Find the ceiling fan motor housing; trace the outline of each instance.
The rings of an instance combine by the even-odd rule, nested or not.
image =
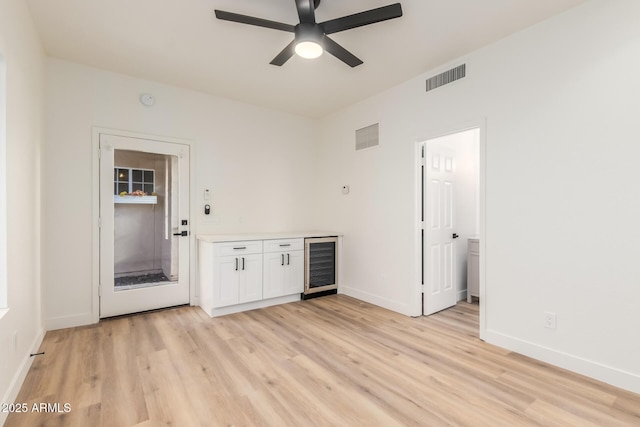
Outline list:
[[[318,24],[308,23],[301,23],[296,25],[294,33],[295,33],[295,39],[297,43],[304,42],[304,41],[313,42],[323,45],[324,32]]]

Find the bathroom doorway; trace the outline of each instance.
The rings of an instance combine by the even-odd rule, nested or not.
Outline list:
[[[428,315],[453,306],[459,301],[467,298],[468,286],[468,240],[477,239],[480,233],[480,127],[448,134],[420,142],[421,158],[421,205],[422,299],[422,315]]]

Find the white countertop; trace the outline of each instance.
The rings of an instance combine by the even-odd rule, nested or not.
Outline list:
[[[266,233],[225,234],[211,235],[197,235],[196,238],[201,241],[213,243],[217,242],[240,241],[257,240],[280,239],[302,238],[336,236],[342,236],[342,233],[339,233],[327,231],[300,231],[298,232],[288,232]]]

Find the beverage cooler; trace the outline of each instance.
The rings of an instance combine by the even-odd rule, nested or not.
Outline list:
[[[305,299],[337,293],[338,261],[338,237],[305,238],[305,284],[302,299]]]

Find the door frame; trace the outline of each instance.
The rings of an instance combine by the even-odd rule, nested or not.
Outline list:
[[[479,129],[479,233],[480,239],[479,316],[479,338],[485,341],[487,296],[486,287],[486,143],[486,118],[478,120],[436,128],[426,132],[414,141],[414,185],[415,191],[414,208],[414,284],[413,312],[422,315],[422,299],[423,295],[422,274],[422,180],[422,144],[430,140],[474,129]]]
[[[101,134],[149,140],[158,142],[183,144],[189,146],[189,207],[190,211],[189,260],[189,303],[193,306],[198,304],[198,298],[196,282],[196,261],[195,242],[196,228],[194,223],[195,213],[195,193],[194,189],[195,179],[195,169],[194,165],[195,153],[195,142],[191,140],[162,136],[98,127],[92,127],[92,282],[91,286],[92,298],[92,310],[91,315],[93,323],[99,322],[100,303],[99,298],[100,274],[100,227],[99,223],[100,211],[100,173],[99,143]]]

